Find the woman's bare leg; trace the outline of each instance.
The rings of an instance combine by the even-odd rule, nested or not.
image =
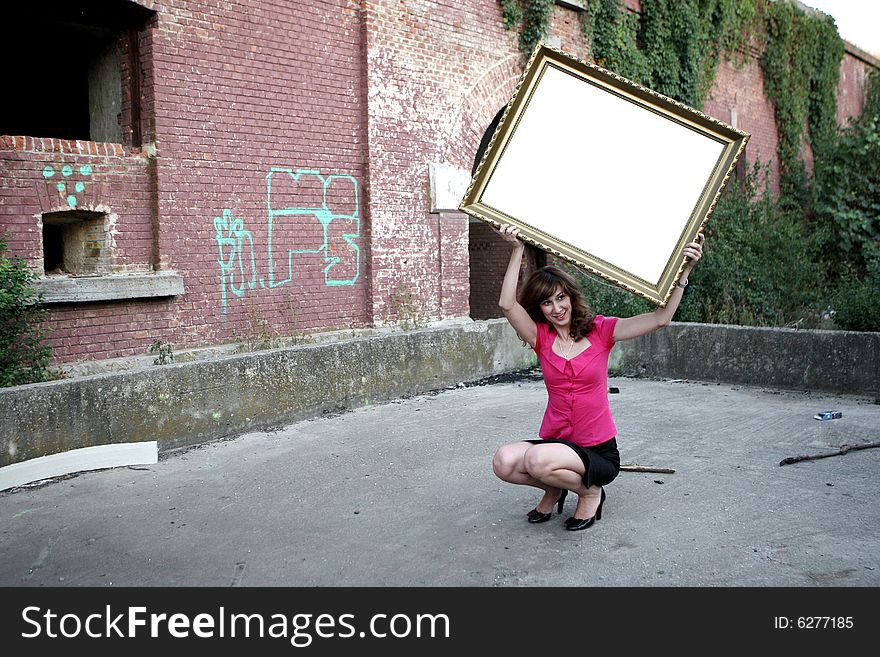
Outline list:
[[[532,486],[541,490],[546,493],[536,508],[543,514],[551,511],[561,492],[559,487],[550,485],[531,476],[526,469],[524,462],[526,453],[536,445],[525,442],[518,442],[504,445],[497,450],[493,458],[493,470],[499,478],[510,483]]]
[[[523,456],[523,464],[526,472],[533,479],[555,489],[567,489],[578,495],[578,504],[573,517],[580,519],[586,519],[594,516],[600,502],[601,487],[594,485],[588,488],[583,484],[584,465],[579,456],[569,447],[560,443],[540,444],[527,444],[531,447]],[[558,496],[547,493],[537,508],[548,513]]]

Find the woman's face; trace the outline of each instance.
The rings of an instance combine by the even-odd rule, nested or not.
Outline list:
[[[552,295],[541,302],[540,307],[546,319],[558,329],[568,325],[571,319],[571,299],[563,290],[561,286],[558,286]]]

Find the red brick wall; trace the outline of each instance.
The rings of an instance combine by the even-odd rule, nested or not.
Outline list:
[[[757,52],[750,52],[741,63],[722,60],[719,64],[712,87],[705,102],[703,112],[728,124],[736,123],[735,127],[751,134],[744,156],[748,166],[758,161],[769,167],[771,191],[778,192],[779,171],[776,152],[778,139],[773,105],[769,102],[764,94],[764,79]]]
[[[868,76],[871,70],[880,68],[880,61],[857,48],[848,45],[841,67],[840,79],[838,89],[838,121],[841,126],[847,125],[852,118],[859,116],[866,101],[866,96]]]
[[[114,245],[110,269],[117,274],[152,271],[153,245],[148,164],[146,158],[121,145],[5,136],[0,138],[0,163],[3,173],[0,183],[0,225],[10,231],[12,251],[26,258],[34,271],[43,272],[42,245],[42,213],[69,209],[68,196],[76,197],[76,208],[109,212],[115,225],[110,229]],[[125,304],[53,305],[49,317],[50,339],[56,359],[60,361],[90,359],[118,353],[142,353],[149,337],[144,329],[152,321],[163,321],[162,312],[146,307],[135,309]],[[82,192],[76,191],[77,182],[83,184]],[[55,185],[63,185],[65,190],[59,191]]]
[[[450,316],[446,308],[441,310],[442,289],[449,268],[491,268],[491,264],[478,262],[480,250],[472,247],[483,227],[470,223],[470,253],[462,248],[452,261],[437,256],[442,250],[436,241],[435,219],[427,212],[428,162],[438,162],[471,171],[474,155],[487,125],[513,94],[526,61],[518,50],[517,33],[503,29],[500,3],[494,1],[384,0],[370,3],[366,14],[369,81],[370,204],[374,315],[378,323],[395,320],[394,291],[401,285],[414,287],[430,317]],[[588,54],[577,12],[556,5],[551,14],[553,30],[563,48],[581,57]],[[497,316],[497,267],[491,275],[470,275],[471,316]],[[467,299],[463,297],[453,307],[460,314],[467,314]],[[486,309],[480,306],[482,298],[488,299]]]
[[[487,223],[475,220],[470,227],[469,251],[470,259],[470,281],[471,295],[470,300],[471,316],[475,319],[501,318],[502,314],[498,305],[502,280],[510,258],[510,248]]]
[[[480,320],[503,317],[503,313],[498,305],[503,278],[510,260],[511,248],[488,224],[477,220],[472,220],[469,245],[471,293],[471,318]],[[546,264],[552,264],[552,258],[532,245],[527,245],[521,262],[519,284],[523,284],[527,276],[537,268]]]
[[[717,70],[713,84],[704,106],[704,112],[715,118],[730,123],[734,111],[737,117],[737,127],[751,134],[745,155],[747,162],[751,164],[757,161],[769,166],[771,191],[777,194],[779,187],[779,169],[777,155],[778,136],[773,105],[768,101],[764,93],[764,80],[759,61],[761,53],[752,49],[741,64],[722,60]],[[844,127],[851,118],[860,114],[865,103],[868,74],[872,67],[870,56],[848,46],[842,63],[838,88],[838,123]],[[805,142],[801,155],[812,171],[812,153]]]
[[[231,341],[252,332],[265,321],[279,334],[368,325],[364,206],[365,176],[362,119],[364,97],[361,32],[356,2],[345,0],[316,3],[239,2],[221,10],[206,4],[175,0],[162,3],[154,54],[155,116],[158,147],[159,249],[165,267],[182,272],[188,291],[173,307],[183,331],[171,338],[197,344]]]
[[[362,25],[356,0],[314,3],[271,3],[254,0],[218,5],[180,0],[141,3],[157,12],[150,29],[140,33],[143,152],[131,146],[0,138],[0,215],[4,227],[13,228],[12,249],[41,269],[40,213],[47,211],[43,167],[90,164],[93,170],[85,191],[100,190],[98,200],[118,218],[114,267],[115,271],[175,270],[184,278],[185,295],[168,299],[54,305],[49,323],[56,361],[65,362],[144,354],[156,338],[173,345],[175,349],[242,340],[263,333],[290,335],[297,332],[369,325],[369,252],[367,247],[365,109]],[[132,98],[123,96],[123,123],[131,116]],[[152,161],[143,154],[154,146],[157,157]]]
[[[440,249],[438,255],[440,267],[438,278],[440,282],[439,299],[439,315],[441,319],[464,317],[469,315],[469,298],[470,290],[468,250],[469,246],[469,225],[468,218],[460,213],[441,213],[437,215]]]
[[[480,0],[457,2],[381,0],[365,4],[369,90],[368,128],[371,196],[370,201],[373,316],[378,324],[396,321],[398,314],[394,301],[400,289],[410,289],[420,301],[424,313],[433,318],[444,314],[441,270],[445,265],[461,270],[467,267],[467,251],[459,248],[452,261],[441,258],[447,251],[437,228],[437,216],[428,213],[428,163],[437,162],[458,166],[474,153],[479,137],[469,126],[469,122],[487,116],[486,123],[505,101],[518,70],[508,62],[518,58],[513,34],[505,32],[500,21],[500,5]],[[510,85],[500,92],[476,116],[465,102],[473,88],[493,65],[510,73],[499,76]],[[467,311],[466,294],[453,307],[464,315]],[[467,220],[461,217],[461,229],[466,230]]]

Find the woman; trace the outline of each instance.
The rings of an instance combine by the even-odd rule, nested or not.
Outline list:
[[[516,333],[536,351],[548,392],[548,404],[539,433],[540,440],[528,440],[504,445],[496,451],[493,460],[494,473],[504,481],[535,487],[545,492],[537,506],[526,515],[530,523],[549,521],[554,505],[560,514],[568,490],[578,495],[577,508],[564,524],[571,532],[586,529],[600,519],[605,496],[604,486],[612,481],[619,473],[620,459],[616,441],[616,429],[608,402],[607,373],[609,352],[616,342],[642,336],[669,324],[681,300],[688,276],[702,254],[702,233],[682,250],[688,261],[665,307],[629,318],[607,317],[593,314],[571,276],[554,267],[544,267],[533,273],[524,284],[519,302],[516,293],[524,245],[516,228],[503,224],[498,231],[504,239],[514,245],[502,286],[499,304]]]

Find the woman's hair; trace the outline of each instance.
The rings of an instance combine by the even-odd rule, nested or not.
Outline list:
[[[541,309],[541,302],[553,296],[559,288],[571,299],[571,314],[570,333],[576,340],[587,336],[591,330],[595,315],[589,307],[584,297],[571,275],[554,266],[545,266],[532,273],[526,280],[520,292],[520,303],[534,321],[541,323],[548,323],[546,318]]]

